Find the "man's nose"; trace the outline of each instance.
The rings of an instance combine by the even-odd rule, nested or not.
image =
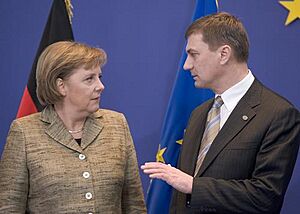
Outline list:
[[[183,66],[183,69],[187,71],[192,69],[192,64],[191,64],[189,56],[188,55]]]

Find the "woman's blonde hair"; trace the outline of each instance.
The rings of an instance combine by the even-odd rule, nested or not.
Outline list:
[[[90,69],[100,66],[101,67],[106,63],[107,57],[105,51],[99,48],[92,47],[81,43],[69,41],[60,41],[62,42],[57,42],[50,45],[42,52],[37,63],[36,75],[37,85],[36,93],[39,100],[42,105],[54,104],[61,100],[62,96],[59,92],[57,87],[56,82],[58,78],[64,79],[68,78],[72,74],[74,70],[79,68]]]

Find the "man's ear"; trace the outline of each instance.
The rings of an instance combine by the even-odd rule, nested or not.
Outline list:
[[[228,45],[223,45],[219,47],[218,50],[220,54],[220,63],[223,65],[227,63],[231,57],[232,53],[232,50],[230,46]]]
[[[56,85],[59,92],[62,96],[65,96],[66,95],[66,91],[65,86],[63,79],[59,78],[57,78],[56,81]]]

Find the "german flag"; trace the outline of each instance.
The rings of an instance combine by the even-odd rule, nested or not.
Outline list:
[[[18,110],[17,117],[18,118],[43,110],[43,106],[39,102],[36,93],[36,68],[38,59],[43,50],[49,45],[59,41],[74,40],[71,24],[70,22],[72,14],[71,10],[72,6],[71,5],[70,0],[53,0],[52,6],[48,18],[39,47],[36,54],[25,90]]]

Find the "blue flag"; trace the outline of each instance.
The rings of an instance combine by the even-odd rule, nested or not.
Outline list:
[[[156,158],[157,161],[176,166],[184,132],[190,115],[193,109],[213,96],[213,92],[207,89],[197,89],[194,85],[194,81],[191,76],[190,73],[183,70],[183,66],[186,58],[186,53],[183,51],[174,85],[169,102],[167,112],[165,116],[161,138]],[[153,179],[150,184],[147,196],[147,208],[149,214],[165,213],[169,213],[169,208],[172,192],[172,187],[162,180]],[[217,0],[197,0],[193,18],[195,20],[206,15],[217,12]]]

